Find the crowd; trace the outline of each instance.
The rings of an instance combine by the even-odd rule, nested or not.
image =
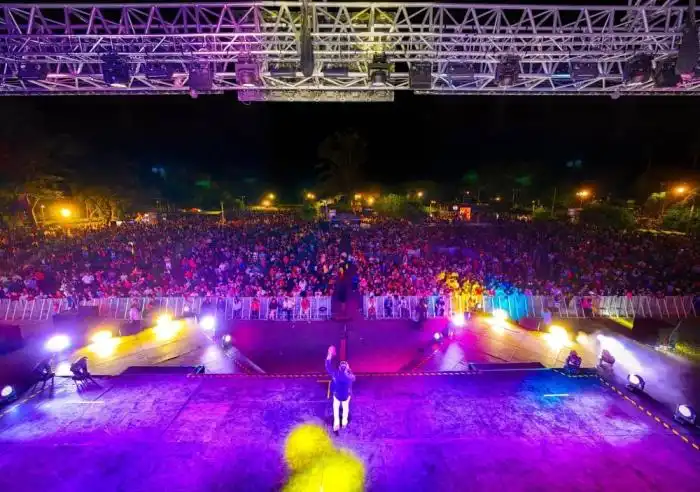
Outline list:
[[[407,296],[459,293],[477,297],[483,293],[504,294],[516,291],[536,295],[691,295],[700,291],[700,246],[685,237],[593,230],[565,224],[509,222],[488,225],[440,224],[413,225],[399,221],[374,222],[368,229],[340,230],[297,221],[290,216],[266,215],[220,224],[213,218],[199,216],[177,217],[156,224],[130,223],[99,229],[61,230],[3,234],[0,240],[0,298],[29,300],[44,297],[77,297],[83,299],[106,297],[218,296],[241,297],[332,295],[352,260],[355,285],[362,294]]]

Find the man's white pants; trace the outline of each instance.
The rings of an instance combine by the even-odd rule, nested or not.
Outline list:
[[[342,425],[343,427],[347,426],[348,422],[349,410],[349,405],[350,397],[345,401],[340,401],[333,395],[333,411],[334,421],[333,425],[334,429],[338,429],[340,426],[340,418],[339,414],[341,405],[342,405]]]

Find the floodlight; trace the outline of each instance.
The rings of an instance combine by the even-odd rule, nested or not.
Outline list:
[[[372,63],[369,64],[369,77],[371,86],[376,87],[380,87],[386,85],[389,77],[389,71],[390,67],[385,54],[378,54],[373,57]]]
[[[49,338],[45,344],[45,348],[49,351],[54,353],[61,352],[65,350],[70,347],[71,341],[69,337],[65,335],[55,335]]]
[[[112,87],[119,88],[127,88],[131,77],[130,74],[128,59],[115,53],[109,53],[102,56],[102,72],[105,83]]]
[[[599,359],[599,365],[601,368],[608,367],[611,369],[615,363],[616,359],[607,349],[601,351]]]
[[[169,80],[173,77],[175,70],[175,66],[171,64],[161,63],[156,63],[150,62],[146,63],[143,69],[143,74],[150,80]]]
[[[520,59],[516,56],[507,56],[496,67],[495,79],[498,85],[502,87],[509,87],[515,85],[518,81],[520,73]]]
[[[203,317],[200,321],[200,326],[203,330],[208,331],[210,332],[215,330],[216,326],[216,319],[213,315],[208,315]]]
[[[559,349],[563,347],[571,344],[571,342],[569,334],[565,328],[561,326],[555,325],[551,325],[548,330],[548,332],[546,335],[547,343],[554,348]]]
[[[0,397],[4,400],[10,400],[14,394],[15,392],[14,388],[12,386],[8,385],[3,387],[0,391]]]
[[[676,409],[674,416],[674,420],[680,423],[690,425],[695,425],[696,419],[696,414],[695,410],[691,407],[684,404],[680,404]]]
[[[249,62],[241,62],[236,64],[236,80],[239,85],[246,88],[253,88],[259,86],[260,84],[259,68],[257,64]]]
[[[495,309],[492,311],[492,315],[495,321],[501,322],[505,322],[508,320],[509,316],[507,311],[503,309]]]
[[[652,75],[652,57],[647,54],[637,54],[625,64],[623,74],[625,82],[633,84],[640,84],[648,82]]]
[[[156,318],[156,324],[158,325],[162,325],[171,323],[173,320],[171,315],[167,313],[163,313]]]
[[[445,74],[449,79],[454,81],[465,80],[473,80],[475,76],[477,69],[473,64],[465,63],[448,63],[448,64],[445,70]]]
[[[629,374],[627,378],[628,383],[627,388],[631,391],[639,391],[639,392],[643,391],[645,386],[645,382],[642,377],[636,374]]]
[[[681,81],[681,74],[676,73],[677,65],[675,59],[666,59],[664,60],[657,61],[654,71],[654,83],[656,87],[663,88],[669,88],[676,87]]]
[[[572,350],[569,354],[566,360],[564,368],[567,372],[576,374],[580,369],[582,362],[581,358],[576,351]]]
[[[466,325],[466,321],[464,313],[459,312],[461,313],[456,313],[452,315],[451,320],[452,324],[456,327],[463,327]]]

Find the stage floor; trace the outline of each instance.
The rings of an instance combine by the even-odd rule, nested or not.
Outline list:
[[[358,376],[352,403],[350,427],[333,440],[356,453],[366,465],[369,491],[524,491],[559,490],[587,492],[615,490],[691,492],[700,480],[700,452],[593,378],[568,378],[551,370],[432,376]],[[331,411],[324,384],[313,377],[300,378],[162,375],[158,376],[121,376],[99,380],[101,387],[78,394],[69,380],[58,381],[53,397],[41,393],[0,417],[0,490],[16,492],[68,492],[97,490],[103,492],[274,491],[284,483],[286,472],[281,457],[283,441],[293,427],[304,422],[327,422]]]

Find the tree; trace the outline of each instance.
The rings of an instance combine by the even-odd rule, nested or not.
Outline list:
[[[347,131],[341,133],[337,133],[325,139],[321,144],[318,151],[320,162],[318,166],[320,183],[326,194],[342,194],[349,196],[356,192],[361,183],[362,169],[366,159],[366,143],[357,132]]]
[[[580,222],[591,226],[619,229],[630,229],[634,227],[635,223],[635,218],[631,211],[625,208],[602,203],[598,204],[592,204],[584,207],[581,211],[579,217]]]
[[[666,229],[696,234],[700,234],[700,217],[693,208],[681,204],[670,207],[666,211],[663,218],[663,227]]]

